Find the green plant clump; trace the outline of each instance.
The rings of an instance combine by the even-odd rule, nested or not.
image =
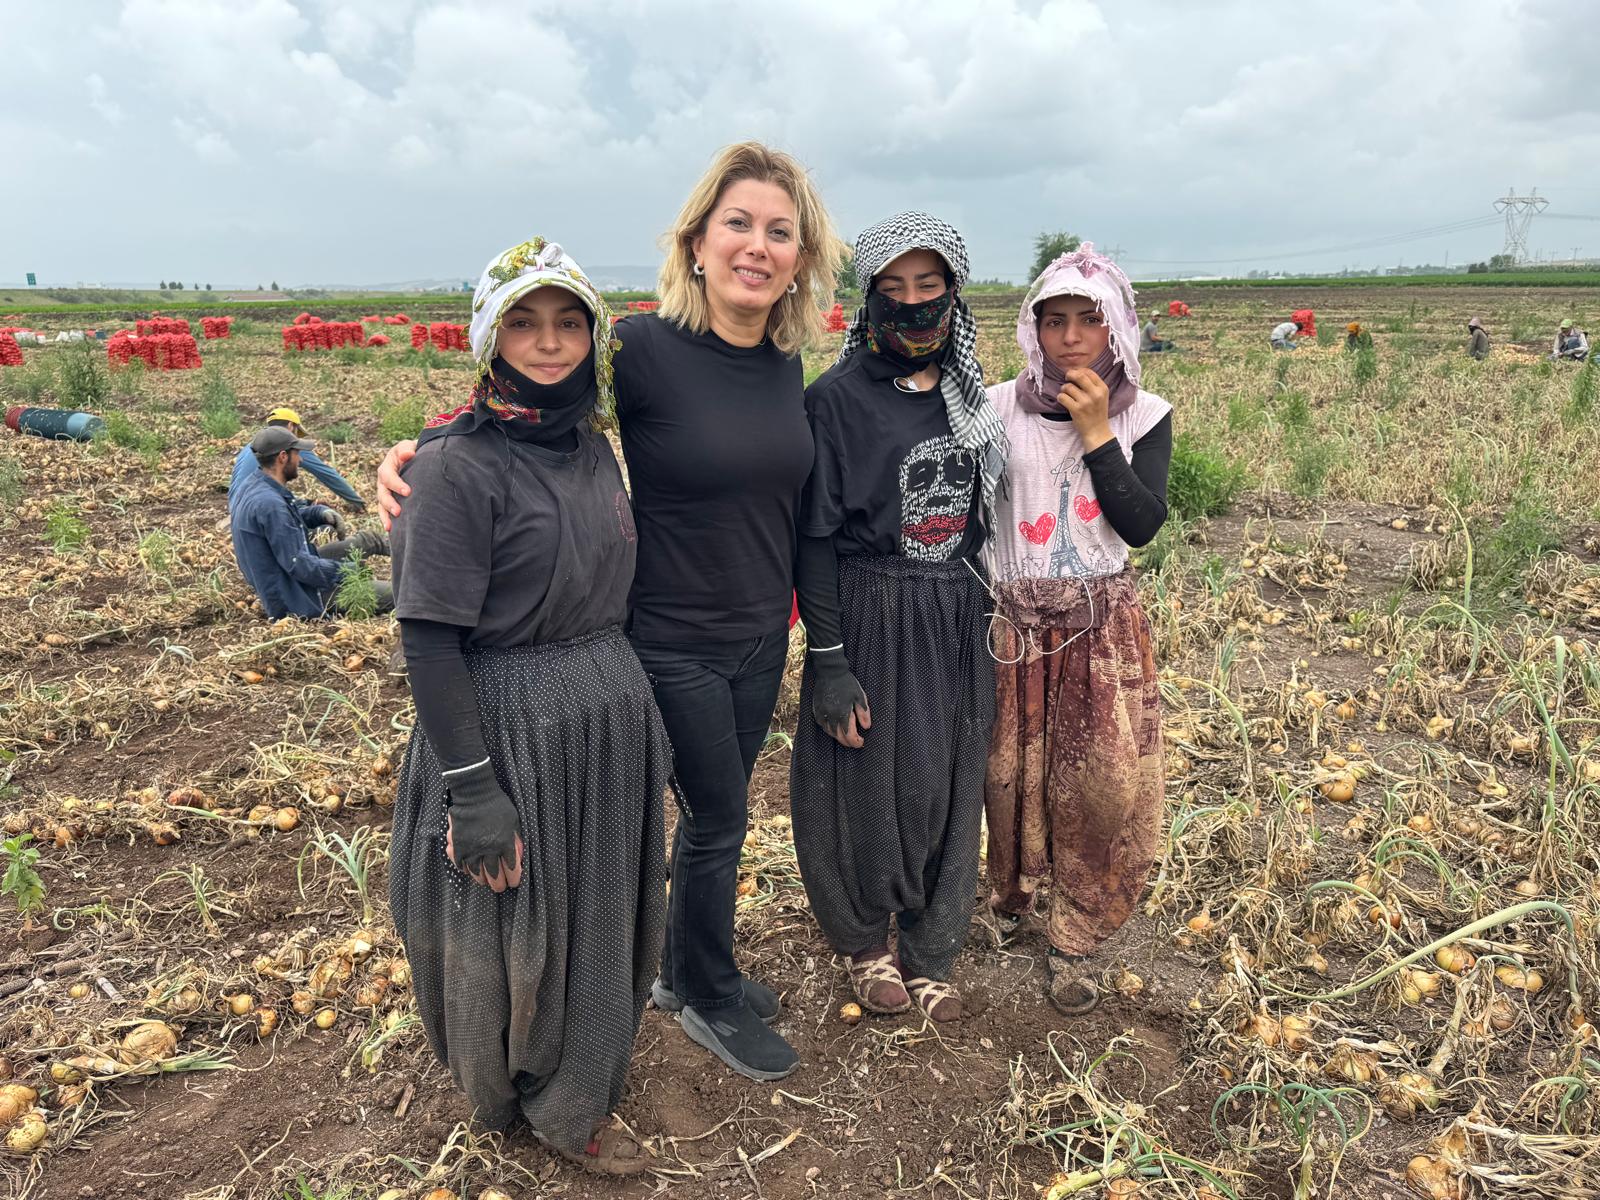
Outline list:
[[[422,400],[414,398],[400,401],[386,407],[380,415],[379,437],[382,444],[417,438],[421,433],[426,416]]]
[[[89,532],[87,524],[62,500],[58,500],[48,510],[45,517],[46,536],[56,551],[62,553],[81,548],[87,541]]]
[[[0,891],[14,900],[20,913],[25,915],[43,907],[45,888],[35,866],[41,854],[38,849],[27,845],[33,835],[24,833],[0,843],[0,856],[4,857],[6,864],[4,873],[0,880]]]
[[[1183,521],[1222,514],[1230,508],[1247,482],[1246,467],[1230,460],[1219,451],[1198,441],[1191,434],[1181,434],[1175,439],[1168,480],[1168,506],[1171,514]]]
[[[110,377],[100,358],[99,343],[87,341],[67,347],[58,364],[58,389],[61,402],[64,407],[93,410],[102,408],[111,393]]]

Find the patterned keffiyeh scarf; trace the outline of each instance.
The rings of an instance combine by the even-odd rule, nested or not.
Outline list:
[[[953,311],[949,341],[941,356],[940,388],[956,443],[973,453],[979,467],[985,513],[993,529],[995,499],[1002,489],[1007,447],[1003,425],[985,393],[981,366],[976,358],[977,322],[958,290],[967,282],[970,270],[966,248],[960,234],[945,222],[925,213],[908,210],[864,230],[855,244],[854,261],[864,296],[870,296],[875,276],[895,258],[913,249],[928,249],[944,259],[952,275]],[[843,362],[870,338],[868,304],[863,303],[846,335],[838,361]]]

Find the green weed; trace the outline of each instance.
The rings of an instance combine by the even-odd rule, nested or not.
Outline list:
[[[1589,419],[1595,408],[1596,400],[1600,398],[1600,368],[1595,357],[1591,356],[1576,373],[1570,383],[1570,400],[1563,413],[1563,422],[1568,425],[1578,424]]]
[[[200,386],[201,415],[200,420],[201,427],[209,436],[219,439],[227,439],[238,433],[241,427],[236,394],[220,372],[213,366],[203,370]]]
[[[1336,461],[1338,450],[1335,439],[1310,437],[1303,440],[1292,450],[1292,463],[1288,481],[1291,492],[1303,498],[1312,498],[1322,494],[1328,474]]]
[[[137,452],[150,464],[157,462],[168,447],[168,441],[163,433],[147,425],[137,423],[122,412],[113,411],[104,415],[107,437],[114,445]]]
[[[340,422],[326,427],[321,433],[321,437],[328,442],[335,445],[347,444],[357,436],[357,431],[353,425],[348,422]]]
[[[45,514],[46,536],[58,554],[80,549],[87,542],[89,531],[87,524],[71,509],[64,499],[55,501]]]
[[[411,398],[391,404],[380,415],[379,438],[381,443],[389,444],[403,440],[414,439],[420,435],[427,414],[422,399]]]
[[[0,857],[4,858],[6,865],[4,873],[0,880],[0,893],[11,897],[15,902],[19,912],[25,915],[44,906],[45,886],[35,867],[40,855],[39,849],[27,845],[33,835],[25,833],[0,842]]]
[[[1355,352],[1352,365],[1352,381],[1358,389],[1363,389],[1378,376],[1378,364],[1376,350],[1369,346],[1362,346]]]
[[[378,600],[372,569],[359,551],[354,551],[340,565],[340,580],[334,595],[333,604],[339,611],[355,619],[365,619],[377,614]]]
[[[15,508],[23,493],[23,470],[20,463],[8,455],[0,456],[0,509],[9,512]]]
[[[86,342],[68,345],[61,353],[57,367],[57,390],[62,407],[93,410],[102,408],[111,392],[110,377],[102,362],[99,342]]]
[[[7,396],[25,406],[38,406],[46,394],[52,390],[53,379],[47,365],[37,361],[33,366],[18,368],[9,368],[0,372],[0,387]]]
[[[1231,461],[1219,450],[1198,441],[1186,432],[1175,439],[1168,481],[1168,507],[1171,514],[1184,521],[1221,514],[1230,508],[1247,481],[1247,472],[1242,464]]]

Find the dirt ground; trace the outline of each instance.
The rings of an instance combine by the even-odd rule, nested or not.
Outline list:
[[[1167,835],[1140,913],[1092,960],[1109,1000],[1087,1019],[1063,1020],[1043,998],[1045,938],[1032,921],[1005,941],[979,913],[954,973],[971,1014],[951,1030],[912,1017],[841,1020],[849,988],[808,913],[787,822],[788,735],[799,718],[792,673],[754,780],[737,928],[741,965],[784,995],[779,1030],[800,1050],[802,1068],[776,1086],[734,1077],[658,1011],[646,1011],[620,1116],[656,1155],[654,1172],[625,1184],[574,1173],[521,1133],[481,1136],[422,1036],[385,900],[390,803],[413,714],[386,619],[269,624],[231,563],[224,491],[233,456],[271,406],[296,405],[328,458],[366,493],[382,450],[410,416],[457,404],[469,381],[466,356],[411,352],[406,329],[382,350],[285,355],[275,326],[243,318],[227,342],[203,342],[204,371],[113,374],[98,410],[127,420],[89,446],[0,435],[0,805],[10,868],[36,847],[40,904],[25,913],[0,894],[0,1075],[35,1090],[46,1140],[0,1153],[0,1191],[19,1198],[149,1198],[520,1197],[998,1197],[1589,1196],[1600,1194],[1596,947],[1600,585],[1594,413],[1577,372],[1538,362],[1555,319],[1586,298],[1537,291],[1376,288],[1141,295],[1146,310],[1185,298],[1196,316],[1164,323],[1183,351],[1148,362],[1144,385],[1175,403],[1186,497],[1217,492],[1212,514],[1177,513],[1140,564],[1162,670],[1168,789]],[[59,402],[67,347],[45,347],[0,374],[6,404]],[[975,297],[990,377],[1015,371],[1015,295]],[[1286,356],[1265,349],[1266,330],[1299,306],[1339,333]],[[117,1053],[133,1028],[163,1021],[174,1040],[144,1061]],[[1465,360],[1465,317],[1482,312],[1497,346],[1485,365]],[[1375,332],[1371,376],[1340,345],[1351,318]],[[201,420],[231,403],[243,426],[218,437]],[[58,329],[67,318],[0,319]],[[446,304],[413,318],[460,319]]]

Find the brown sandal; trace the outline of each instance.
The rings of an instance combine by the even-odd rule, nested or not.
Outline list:
[[[905,985],[910,995],[928,1018],[941,1024],[960,1020],[963,1015],[963,1005],[958,991],[948,981],[939,981],[924,977],[917,977],[907,981]]]
[[[846,956],[846,963],[853,992],[864,1008],[879,1014],[895,1014],[907,1011],[911,1006],[912,1000],[901,977],[895,957],[886,948],[881,951],[860,956]]]
[[[1086,1015],[1097,1007],[1102,996],[1095,981],[1080,971],[1081,960],[1057,953],[1053,949],[1047,957],[1049,973],[1047,996],[1055,1008],[1065,1016],[1074,1017]]]
[[[611,1120],[594,1130],[586,1149],[580,1153],[552,1146],[541,1137],[540,1141],[565,1160],[593,1173],[615,1176],[629,1176],[641,1173],[649,1168],[651,1156],[646,1147],[628,1131]]]

